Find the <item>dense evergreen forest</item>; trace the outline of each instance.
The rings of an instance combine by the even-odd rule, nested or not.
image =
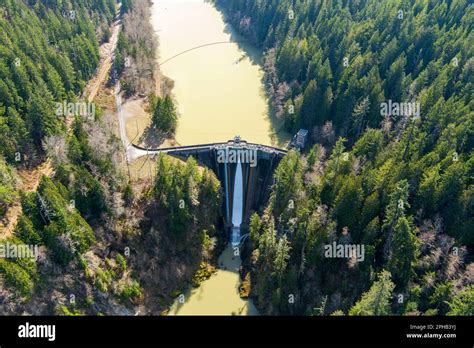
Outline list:
[[[42,160],[44,154],[42,143],[46,137],[65,132],[64,115],[58,114],[56,103],[65,101],[74,102],[82,91],[87,80],[92,77],[99,60],[98,46],[102,42],[108,40],[109,32],[108,28],[115,14],[115,4],[113,0],[103,1],[75,2],[61,1],[29,2],[1,0],[0,6],[0,160],[24,168]],[[7,207],[14,202],[16,180],[8,180],[4,175],[0,183],[0,190],[6,197],[0,201],[0,218],[5,212]]]
[[[253,215],[250,226],[250,244],[246,250],[245,264],[252,281],[252,295],[262,312],[270,314],[358,315],[363,314],[474,314],[474,266],[472,257],[474,244],[474,56],[474,5],[465,1],[381,1],[375,0],[341,1],[272,1],[216,0],[217,6],[242,34],[264,50],[265,83],[274,113],[291,132],[302,128],[309,129],[312,148],[303,155],[292,151],[282,162],[276,173],[271,199],[262,215]],[[365,261],[324,257],[324,246],[332,243],[365,245]],[[390,103],[419,107],[420,112],[402,112],[396,109],[383,110]]]
[[[91,78],[99,61],[98,47],[101,42],[108,40],[108,28],[115,14],[115,2],[111,0],[83,1],[31,1],[26,4],[21,1],[1,1],[0,40],[1,59],[0,64],[0,99],[2,103],[0,110],[0,123],[2,135],[0,142],[0,151],[9,163],[15,163],[15,154],[19,153],[22,159],[26,156],[28,161],[33,161],[36,156],[41,153],[41,143],[44,137],[59,133],[64,130],[64,123],[56,113],[55,102],[61,102],[65,99],[75,101],[76,97],[83,89],[87,80]]]

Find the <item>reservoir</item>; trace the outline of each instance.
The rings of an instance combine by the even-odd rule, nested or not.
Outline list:
[[[189,145],[225,141],[231,139],[238,134],[246,141],[268,145],[277,144],[268,113],[268,102],[265,96],[262,81],[263,72],[260,66],[261,54],[258,49],[246,43],[229,24],[225,23],[220,12],[211,4],[203,0],[153,0],[151,21],[159,39],[159,59],[161,72],[175,83],[172,93],[177,103],[177,109],[180,115],[176,133],[176,142],[181,145]]]

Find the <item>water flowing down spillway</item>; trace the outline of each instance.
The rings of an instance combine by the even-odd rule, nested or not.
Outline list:
[[[242,222],[243,204],[243,185],[242,164],[238,161],[236,169],[234,184],[233,198],[232,219],[232,230],[231,241],[232,247],[238,246],[240,241],[240,226]]]

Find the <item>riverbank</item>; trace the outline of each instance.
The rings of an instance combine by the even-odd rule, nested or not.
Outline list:
[[[123,136],[127,138],[125,143],[133,143],[145,147],[156,147],[161,144],[174,145],[173,139],[167,139],[167,135],[158,134],[155,128],[151,126],[151,116],[149,110],[148,97],[153,94],[163,97],[170,94],[173,87],[173,81],[162,74],[158,62],[159,58],[158,37],[154,31],[151,21],[151,8],[149,2],[136,2],[129,13],[125,14],[123,20],[123,31],[119,38],[119,42],[115,57],[116,77],[120,79],[120,88],[116,93],[120,93],[123,128]]]

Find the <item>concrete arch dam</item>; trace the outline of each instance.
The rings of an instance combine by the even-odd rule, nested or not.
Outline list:
[[[201,165],[208,167],[214,172],[220,181],[223,189],[224,195],[223,209],[227,234],[231,235],[233,226],[234,196],[236,178],[238,174],[238,195],[242,195],[242,204],[241,225],[236,227],[240,227],[240,236],[244,236],[248,230],[248,225],[252,212],[261,211],[268,200],[273,182],[273,173],[281,160],[288,151],[274,147],[250,143],[237,138],[227,142],[156,149],[148,149],[132,144],[133,150],[141,155],[153,155],[164,153],[175,157],[184,160],[191,156]]]

